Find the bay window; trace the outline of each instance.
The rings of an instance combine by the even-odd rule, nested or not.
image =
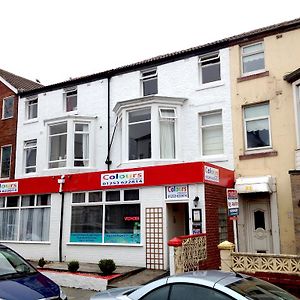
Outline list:
[[[66,166],[67,156],[67,122],[63,122],[63,123],[51,125],[49,127],[49,141],[50,149],[49,168],[53,168],[64,167]]]
[[[75,123],[74,146],[74,166],[88,166],[89,164],[89,124]]]

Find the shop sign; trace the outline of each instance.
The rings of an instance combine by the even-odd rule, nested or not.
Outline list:
[[[70,238],[70,242],[81,243],[102,243],[102,233],[71,233]]]
[[[166,186],[165,189],[165,196],[166,200],[168,200],[173,199],[171,200],[178,199],[188,199],[188,186],[186,185],[180,185],[176,186]]]
[[[101,186],[105,186],[124,185],[143,184],[144,182],[144,171],[133,171],[129,172],[125,172],[107,173],[101,174]]]
[[[227,200],[228,212],[228,216],[233,217],[233,216],[237,216],[239,213],[238,193],[236,189],[227,189]]]
[[[18,182],[9,182],[5,183],[0,183],[0,193],[9,193],[18,192]]]
[[[219,170],[216,168],[211,167],[207,166],[204,166],[204,179],[208,181],[219,182]]]

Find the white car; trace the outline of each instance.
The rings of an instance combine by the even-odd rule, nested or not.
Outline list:
[[[272,284],[254,277],[232,272],[224,272],[216,270],[210,270],[206,271],[198,271],[185,273],[178,275],[166,277],[149,283],[144,286],[136,287],[115,288],[106,291],[100,292],[91,297],[90,300],[110,300],[114,299],[123,300],[194,300],[198,299],[213,300],[228,300],[237,299],[244,300],[249,299],[262,300],[292,300],[299,299],[286,291]]]

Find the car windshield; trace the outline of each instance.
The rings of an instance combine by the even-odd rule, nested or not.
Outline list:
[[[257,278],[249,277],[250,278],[245,278],[231,284],[227,286],[229,288],[235,291],[249,299],[262,300],[262,299],[275,300],[297,300],[299,299],[290,294],[286,291],[274,285],[258,279]]]
[[[37,271],[31,266],[23,259],[21,257],[11,250],[6,248],[0,248],[0,280],[9,278],[13,277],[17,277],[29,274],[34,273]]]

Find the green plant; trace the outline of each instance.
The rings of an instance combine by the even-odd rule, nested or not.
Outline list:
[[[79,268],[79,262],[75,260],[71,261],[68,263],[68,270],[71,272],[76,272]]]
[[[116,267],[115,262],[111,259],[101,259],[98,263],[98,265],[100,269],[104,275],[109,275],[113,273],[115,271]]]
[[[46,263],[47,263],[45,259],[43,257],[39,259],[38,264],[39,267],[43,268]]]

